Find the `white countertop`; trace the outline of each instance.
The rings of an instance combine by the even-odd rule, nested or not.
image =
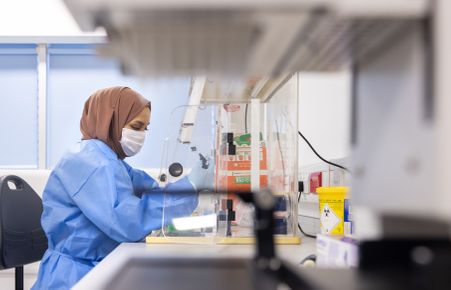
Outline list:
[[[179,244],[153,245],[142,243],[124,243],[119,246],[92,270],[73,287],[74,290],[82,290],[89,289],[94,290],[103,288],[130,258],[137,257],[180,257],[193,258],[198,257],[202,258],[209,257],[248,258],[253,257],[254,253],[254,245],[225,245],[203,244]],[[276,254],[283,259],[295,264],[299,264],[307,255],[315,254],[316,250],[316,239],[303,237],[300,245],[278,245],[276,249]]]

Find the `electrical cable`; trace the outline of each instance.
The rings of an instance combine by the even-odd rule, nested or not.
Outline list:
[[[276,130],[276,137],[278,144],[278,146],[281,158],[283,179],[283,184],[285,187],[285,175],[286,177],[285,170],[285,165],[284,158],[281,145],[280,139],[279,128],[277,120],[275,120]]]
[[[307,261],[311,261],[315,263],[316,263],[317,256],[314,254],[310,255],[309,255],[302,260],[299,264],[302,265],[306,263]]]
[[[299,131],[298,132],[299,136],[300,135],[310,148],[315,154],[316,156],[324,162],[328,164],[342,169],[348,172],[348,173],[350,172],[349,169],[341,165],[334,163],[323,158],[313,147],[303,134]]]
[[[298,228],[303,235],[307,237],[314,238],[316,238],[316,235],[307,234],[302,228],[300,225],[299,220],[298,223]],[[298,199],[298,204],[299,204],[301,196],[301,192],[299,192]]]
[[[316,235],[307,234],[302,228],[299,223],[298,221],[298,228],[303,235],[307,237],[314,238],[316,238]]]
[[[202,104],[198,104],[200,105],[180,105],[173,108],[170,114],[172,115],[175,111],[181,108],[199,107],[197,108],[200,110],[204,110],[208,107]]]
[[[247,124],[248,112],[248,103],[246,103],[245,108],[244,120],[245,130],[246,135],[248,132]]]

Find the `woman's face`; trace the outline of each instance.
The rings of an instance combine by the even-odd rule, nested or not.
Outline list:
[[[127,124],[125,125],[125,129],[126,128],[137,131],[142,131],[147,130],[147,126],[149,125],[150,121],[151,112],[149,108],[145,107],[136,117]]]

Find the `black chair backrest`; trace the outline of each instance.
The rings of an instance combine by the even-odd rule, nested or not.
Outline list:
[[[40,221],[43,209],[41,198],[36,193],[24,180],[17,176],[12,175],[0,177],[0,269],[6,269],[20,266],[41,260],[42,257],[47,248],[47,239],[41,225]]]

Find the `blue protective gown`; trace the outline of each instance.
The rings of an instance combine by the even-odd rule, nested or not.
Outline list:
[[[188,215],[196,208],[198,201],[197,194],[188,179],[184,178],[167,186],[167,190],[177,190],[178,194],[168,194],[164,197],[163,192],[155,180],[142,171],[133,169],[123,161],[104,143],[98,140],[84,140],[76,145],[72,150],[64,155],[51,174],[43,194],[44,209],[41,222],[49,242],[49,247],[42,259],[39,270],[38,279],[32,289],[36,290],[40,289],[45,290],[69,289],[121,243],[140,241],[153,230],[161,228],[163,207],[165,206],[165,222],[175,217]]]

